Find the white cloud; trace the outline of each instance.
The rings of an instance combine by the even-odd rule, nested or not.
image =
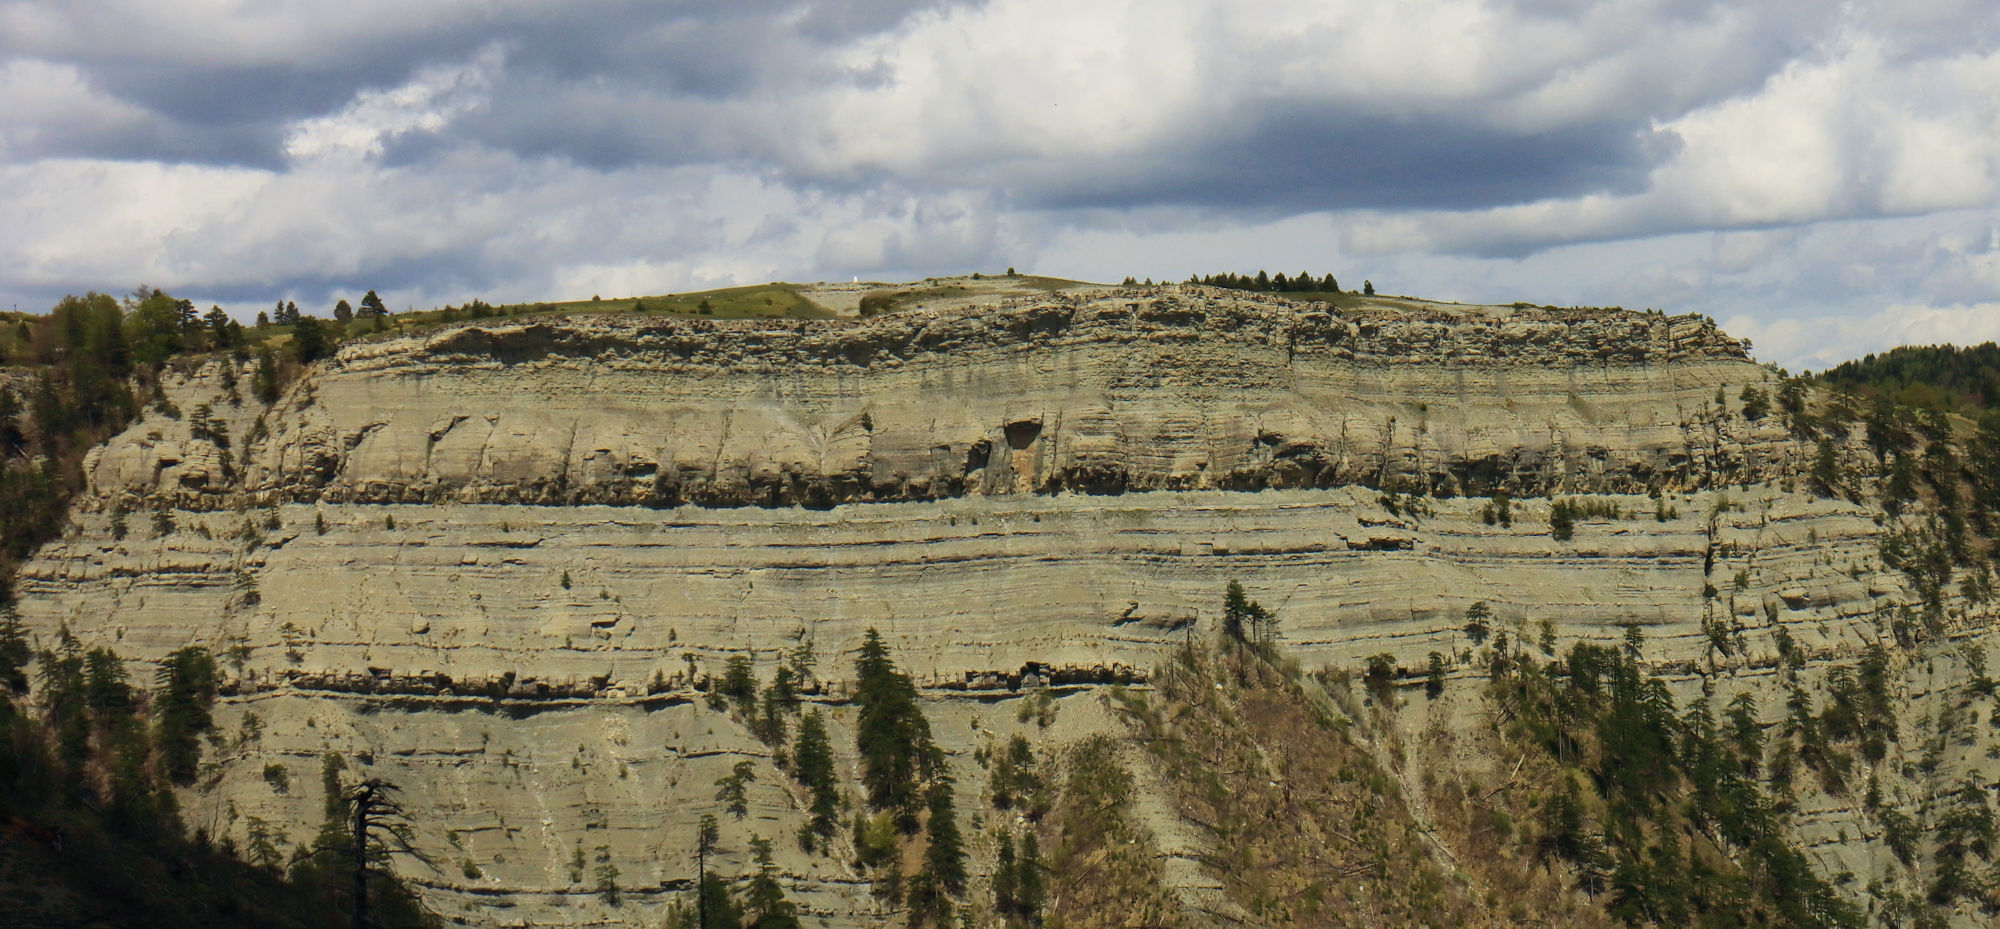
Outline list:
[[[50,143],[81,134],[103,134],[142,129],[152,122],[150,114],[135,105],[113,98],[93,87],[81,69],[72,64],[31,59],[16,59],[0,63],[0,161],[33,156]]]
[[[1753,339],[1760,356],[1789,358],[1798,369],[1824,370],[1846,360],[1900,345],[1973,344],[2000,339],[2000,301],[1956,306],[1895,305],[1861,318],[1824,316],[1765,319],[1744,313],[1722,321],[1727,331]]]
[[[380,154],[385,143],[410,132],[437,132],[454,119],[487,104],[494,76],[504,64],[505,52],[499,45],[489,46],[467,63],[422,68],[410,81],[388,90],[365,90],[338,113],[299,121],[287,129],[284,151],[292,159],[355,158]]]
[[[1821,61],[1794,60],[1755,93],[1699,108],[1658,127],[1681,141],[1680,153],[1654,172],[1645,190],[1631,195],[1597,194],[1476,211],[1374,216],[1348,235],[1348,246],[1360,252],[1525,250],[1572,242],[1640,237],[1699,228],[1743,229],[1874,216],[1908,215],[1991,205],[2000,191],[2000,48],[1943,59],[1892,64],[1884,59],[1879,42],[1860,37]]]
[[[908,276],[1009,265],[1082,278],[1169,277],[1223,269],[1334,272],[1345,282],[1452,299],[1657,306],[1730,320],[1780,364],[1983,329],[2000,295],[2000,26],[1985,0],[1724,3],[1711,0],[1280,0],[1256,6],[1212,0],[992,0],[988,2],[641,4],[629,0],[282,3],[0,0],[0,273],[0,302],[44,303],[64,290],[152,285],[254,307],[283,292],[316,305],[373,286],[398,305],[610,295],[769,280]]]

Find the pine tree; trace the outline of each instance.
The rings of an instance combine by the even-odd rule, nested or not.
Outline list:
[[[837,817],[839,800],[836,784],[836,771],[830,743],[821,711],[815,709],[805,714],[801,721],[793,754],[793,776],[809,791],[811,819],[801,836],[803,845],[807,845],[816,836],[820,845],[831,839],[838,827]]]
[[[1238,581],[1231,580],[1226,588],[1222,628],[1222,632],[1228,641],[1240,643],[1254,640],[1259,643],[1268,643],[1275,634],[1276,623],[1274,615],[1255,601],[1248,599]]]
[[[770,842],[762,837],[752,837],[751,844],[756,870],[748,882],[743,895],[743,916],[745,929],[796,929],[799,925],[796,905],[786,899],[783,886],[778,879],[778,870],[774,863]]]
[[[84,685],[85,704],[100,720],[111,721],[123,720],[132,714],[134,706],[133,692],[124,662],[108,649],[100,647],[87,651],[84,661],[85,676]]]
[[[275,357],[269,345],[259,347],[257,368],[253,377],[253,392],[259,401],[267,405],[275,403],[279,395],[279,379]]]
[[[1017,911],[1029,926],[1039,926],[1045,899],[1045,883],[1036,832],[1029,830],[1023,835],[1016,884]]]
[[[1002,829],[999,833],[995,871],[992,881],[995,911],[1005,919],[1015,914],[1018,905],[1017,890],[1018,882],[1014,840],[1011,830]]]
[[[213,344],[217,348],[228,348],[235,344],[230,326],[233,321],[219,305],[214,305],[203,317]]]
[[[24,669],[33,656],[26,637],[25,630],[16,612],[10,607],[0,606],[0,696],[25,694],[28,689],[28,679]]]
[[[1916,499],[1915,470],[1910,455],[1898,449],[1890,455],[1890,464],[1882,492],[1882,506],[1892,516],[1900,515],[1903,505]]]
[[[715,799],[726,803],[725,811],[733,815],[740,821],[747,815],[747,800],[746,785],[756,779],[754,764],[747,760],[736,762],[730,774],[718,779],[716,783],[718,790]]]
[[[787,740],[786,704],[775,682],[765,689],[753,727],[754,732],[761,741],[775,748],[782,748]],[[781,666],[777,674],[782,675],[787,671]]]
[[[1813,466],[1811,472],[1811,479],[1815,492],[1822,497],[1836,497],[1839,478],[1837,452],[1831,439],[1822,437],[1817,444]]]
[[[1246,637],[1246,624],[1250,615],[1250,603],[1240,583],[1232,578],[1226,586],[1222,628],[1223,635],[1231,642],[1244,642]]]
[[[1572,539],[1574,531],[1574,507],[1568,500],[1556,500],[1551,508],[1550,525],[1552,538],[1559,541]]]
[[[709,869],[710,860],[719,849],[719,829],[715,816],[704,813],[698,824],[696,849],[697,865],[696,910],[695,918],[685,924],[698,929],[721,929],[738,926],[741,921],[741,911],[730,890],[729,882]]]
[[[620,890],[616,881],[620,871],[612,860],[608,844],[597,848],[596,860],[597,864],[594,870],[595,883],[594,888],[602,901],[614,907],[621,905]]]
[[[294,320],[293,340],[291,344],[295,357],[302,363],[309,363],[325,356],[328,350],[328,339],[322,323],[315,317],[301,317]]]
[[[720,684],[719,693],[733,701],[738,711],[747,719],[754,714],[757,695],[757,685],[751,657],[744,654],[732,654],[726,659],[724,676]]]
[[[218,688],[218,675],[215,661],[204,647],[187,646],[170,654],[157,670],[154,712],[158,746],[167,778],[185,787],[193,782],[200,755],[199,735],[213,728],[212,707]]]
[[[1489,623],[1492,613],[1485,601],[1477,601],[1467,608],[1465,615],[1467,621],[1463,629],[1475,648],[1483,646],[1491,631]]]
[[[346,299],[340,299],[333,308],[333,316],[335,320],[345,324],[354,318],[354,311]]]
[[[11,388],[0,385],[0,464],[13,457],[25,457],[27,452],[27,439],[20,422],[21,407],[19,399]]]
[[[1399,668],[1393,655],[1386,653],[1379,653],[1367,659],[1362,680],[1378,703],[1385,705],[1393,705],[1391,700]]]
[[[951,900],[928,869],[919,871],[910,879],[906,894],[907,922],[908,929],[925,929],[929,927],[947,927],[954,910]]]
[[[1018,807],[1031,819],[1038,819],[1042,812],[1040,798],[1042,783],[1036,768],[1031,746],[1023,736],[1016,734],[1011,737],[1006,749],[998,753],[993,761],[991,777],[991,789],[994,807],[1004,810]]]
[[[856,662],[857,680],[855,700],[860,709],[856,735],[864,782],[872,808],[895,811],[899,825],[907,832],[915,829],[921,797],[917,784],[935,765],[930,729],[918,703],[916,687],[909,677],[896,669],[877,630],[870,628]]]
[[[85,695],[85,661],[81,644],[65,625],[59,628],[57,649],[43,650],[38,660],[38,677],[36,688],[43,711],[45,723],[54,736],[57,758],[74,774],[79,774],[89,754],[90,723]]]
[[[925,867],[946,893],[955,896],[964,892],[967,875],[962,836],[956,824],[952,783],[950,777],[940,776],[929,785],[926,797],[929,814],[926,827],[929,840],[925,857]]]
[[[246,826],[246,850],[249,863],[256,867],[267,869],[274,869],[282,862],[283,858],[277,847],[274,834],[268,822],[256,816],[247,816],[245,820]]]
[[[385,305],[375,291],[371,289],[365,294],[360,303],[359,316],[367,318],[381,318],[390,315]]]

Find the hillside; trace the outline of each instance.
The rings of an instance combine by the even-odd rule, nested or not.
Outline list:
[[[1840,364],[1822,373],[1821,380],[1849,391],[1889,399],[1903,405],[1926,409],[1947,410],[1974,415],[2000,404],[2000,347],[1989,341],[1976,346],[1906,346]]]
[[[399,866],[440,916],[469,925],[644,925],[687,921],[698,899],[777,919],[776,893],[809,925],[943,924],[947,909],[977,925],[1214,925],[1983,925],[1995,906],[1991,630],[1992,437],[1866,416],[1806,382],[1782,379],[1704,319],[1617,310],[1466,306],[1347,294],[1337,303],[1194,285],[1100,288],[1015,279],[786,290],[817,310],[729,319],[684,308],[482,315],[383,332],[301,365],[271,403],[230,393],[228,357],[190,358],[158,374],[159,401],[77,462],[84,481],[60,531],[18,571],[19,615],[44,648],[63,628],[134,663],[136,678],[189,645],[223,656],[214,716],[220,739],[204,753],[214,776],[176,794],[187,816],[243,844],[250,816],[308,844],[325,808],[312,777],[329,754],[404,788],[417,842],[446,866]],[[700,894],[699,861],[729,881]]]

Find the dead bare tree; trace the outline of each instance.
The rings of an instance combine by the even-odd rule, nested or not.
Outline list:
[[[344,799],[349,808],[352,826],[353,884],[353,929],[368,929],[381,924],[368,919],[368,883],[370,871],[387,866],[389,857],[394,854],[408,855],[436,870],[434,862],[413,844],[411,826],[399,799],[400,790],[395,784],[374,777],[347,790]]]

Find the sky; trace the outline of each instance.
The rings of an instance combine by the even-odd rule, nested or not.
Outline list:
[[[1758,0],[1371,0],[991,0],[987,2],[642,0],[0,0],[0,306],[42,312],[63,294],[155,287],[246,316],[282,297],[320,314],[373,288],[394,308],[674,292],[764,281],[893,280],[1006,269],[1097,281],[1255,270],[1336,274],[1344,286],[1466,302],[1620,306],[1709,314],[1777,365],[1812,369],[1894,345],[2000,339],[2000,0]]]

